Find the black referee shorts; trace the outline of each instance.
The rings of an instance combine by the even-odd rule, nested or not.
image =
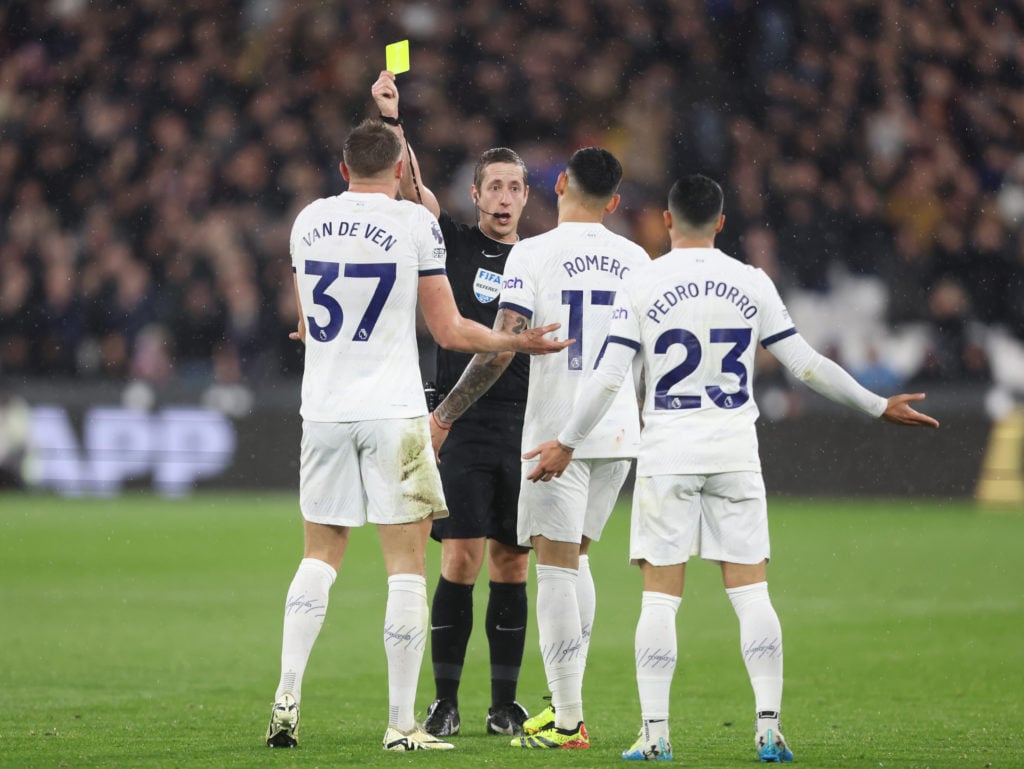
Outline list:
[[[517,513],[521,474],[521,440],[524,414],[522,404],[479,402],[455,423],[440,451],[440,471],[449,517],[433,521],[432,537],[436,540],[486,537],[517,548]]]

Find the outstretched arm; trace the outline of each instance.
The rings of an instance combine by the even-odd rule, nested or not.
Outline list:
[[[562,341],[546,336],[562,326],[558,323],[532,328],[515,328],[509,331],[492,330],[483,325],[462,316],[459,312],[446,275],[420,276],[418,291],[419,303],[429,330],[437,343],[446,349],[470,353],[480,353],[509,351],[530,354],[547,354],[561,351],[576,340],[570,339]]]
[[[837,364],[814,350],[799,334],[795,334],[771,345],[769,349],[797,378],[822,395],[836,402],[896,424],[939,428],[938,420],[912,409],[908,403],[924,399],[924,393],[898,395],[887,399],[868,390],[855,381],[852,376]]]
[[[435,195],[425,184],[416,157],[404,133],[404,128],[400,122],[388,123],[390,130],[397,135],[403,147],[404,163],[399,185],[399,189],[403,199],[423,205],[436,217],[440,217],[440,205]],[[381,116],[389,121],[398,121],[400,117],[399,108],[399,96],[394,74],[387,70],[383,70],[370,90]]]

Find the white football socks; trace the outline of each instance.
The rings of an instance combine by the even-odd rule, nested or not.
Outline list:
[[[589,555],[580,555],[576,592],[579,609],[581,625],[582,651],[582,664],[585,672],[586,663],[588,654],[596,611],[596,590],[589,562]]]
[[[414,708],[418,681],[429,625],[425,576],[414,574],[397,574],[388,577],[388,597],[385,611],[384,630],[384,642],[388,665],[389,707],[389,724],[406,733],[415,726]]]
[[[635,658],[637,683],[646,742],[656,741],[658,737],[668,738],[668,726],[670,691],[677,660],[677,644],[676,617],[682,598],[659,592],[643,591],[641,611],[635,634]]]
[[[583,718],[582,694],[583,646],[577,591],[578,571],[574,569],[537,564],[536,568],[537,578],[536,612],[540,646],[549,688],[556,717],[555,726],[564,729],[574,729]]]
[[[758,718],[758,730],[768,727],[778,730],[778,715],[780,711],[783,683],[783,652],[781,628],[779,620],[770,599],[766,581],[745,586],[726,590],[739,620],[741,649],[755,697],[755,712],[771,714],[764,719]]]
[[[297,703],[301,701],[302,678],[312,649],[322,627],[327,610],[329,591],[337,576],[335,569],[321,560],[305,557],[300,562],[288,591],[284,615],[281,662],[281,676],[275,695],[275,701],[285,692],[291,692]]]

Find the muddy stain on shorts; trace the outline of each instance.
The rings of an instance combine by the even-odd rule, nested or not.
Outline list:
[[[414,515],[415,519],[425,518],[433,514],[437,517],[446,517],[447,511],[441,488],[440,479],[434,459],[428,432],[425,428],[425,422],[419,419],[412,419],[402,436],[400,447],[402,504]]]

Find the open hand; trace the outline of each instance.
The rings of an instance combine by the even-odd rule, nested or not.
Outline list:
[[[889,398],[887,407],[881,416],[884,420],[896,424],[911,426],[923,426],[939,428],[939,422],[933,418],[914,409],[908,404],[925,399],[926,395],[921,393],[895,395]]]
[[[555,353],[564,349],[576,341],[575,339],[560,341],[557,337],[547,338],[546,335],[555,331],[561,327],[561,323],[554,323],[545,326],[525,329],[515,335],[516,342],[514,347],[515,351],[534,355]]]

